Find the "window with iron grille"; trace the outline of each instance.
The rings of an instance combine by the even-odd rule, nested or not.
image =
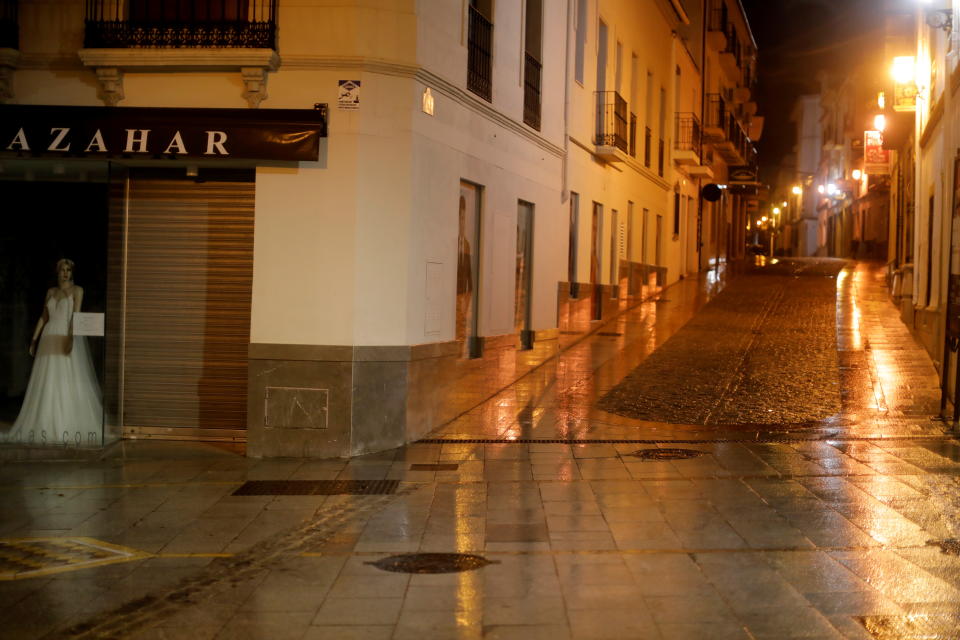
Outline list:
[[[535,129],[539,130],[541,126],[541,80],[542,64],[541,60],[542,50],[542,0],[526,0],[525,23],[524,88],[523,118],[525,123]]]
[[[86,0],[84,46],[88,48],[276,48],[278,0]]]
[[[492,37],[493,27],[491,11],[492,7],[490,0],[470,0],[468,24],[468,62],[467,89],[488,101],[492,101]]]

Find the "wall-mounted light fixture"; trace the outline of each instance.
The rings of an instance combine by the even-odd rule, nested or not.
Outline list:
[[[932,28],[941,29],[948,33],[952,32],[953,24],[953,13],[952,9],[928,9],[925,13],[925,20],[927,25]]]
[[[914,56],[897,56],[893,60],[891,72],[894,82],[894,98],[893,107],[894,111],[903,112],[915,111],[918,91],[916,80],[916,61]]]

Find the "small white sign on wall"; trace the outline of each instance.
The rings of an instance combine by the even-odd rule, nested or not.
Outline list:
[[[74,312],[73,317],[73,334],[80,336],[105,336],[105,317],[103,313]]]
[[[338,83],[338,109],[343,110],[358,110],[360,105],[360,95],[361,81],[357,80],[340,80]]]

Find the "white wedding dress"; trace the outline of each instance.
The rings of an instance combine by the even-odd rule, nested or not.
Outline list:
[[[10,442],[56,445],[70,445],[99,446],[102,440],[102,427],[103,411],[99,386],[85,337],[73,336],[70,350],[69,330],[73,315],[74,299],[72,295],[60,299],[50,298],[46,304],[49,319],[44,328],[38,345],[23,404],[18,417],[3,440]]]

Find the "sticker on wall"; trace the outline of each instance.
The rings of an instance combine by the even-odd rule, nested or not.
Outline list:
[[[431,89],[428,87],[424,89],[422,97],[422,111],[426,114],[432,116],[434,115],[434,98],[432,94]]]
[[[343,110],[358,110],[360,103],[360,93],[361,81],[357,80],[341,80],[337,82],[339,86],[338,99],[338,109]]]

